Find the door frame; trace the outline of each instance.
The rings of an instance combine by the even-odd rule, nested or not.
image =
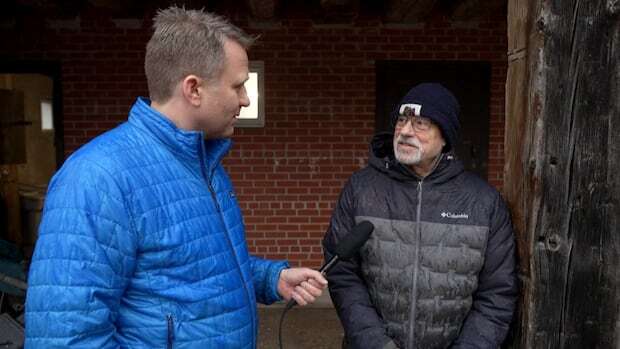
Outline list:
[[[477,174],[483,179],[488,180],[489,171],[491,116],[492,72],[493,63],[485,60],[376,60],[375,64],[376,87],[375,114],[375,132],[384,131],[392,132],[389,123],[389,115],[403,95],[416,84],[424,82],[438,82],[442,84],[452,92],[459,102],[461,127],[459,134],[459,140],[454,148],[454,154],[463,161],[465,168]],[[468,83],[475,80],[479,93],[474,99],[466,98],[466,91],[471,90]],[[398,86],[403,88],[402,94],[396,98],[393,93],[388,93],[388,85]],[[401,83],[405,80],[409,81],[406,87]],[[472,119],[464,118],[469,115],[477,117]],[[395,76],[397,81],[392,80]]]
[[[64,162],[64,135],[62,86],[61,81],[62,72],[60,62],[50,61],[9,60],[0,60],[0,74],[39,74],[44,75],[52,79],[53,86],[52,89],[52,98],[54,121],[53,119],[54,131],[54,141],[56,156],[56,171],[60,168]]]

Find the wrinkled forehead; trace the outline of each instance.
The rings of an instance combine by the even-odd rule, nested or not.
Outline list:
[[[399,115],[410,116],[421,116],[422,105],[418,104],[411,103],[407,104],[402,104],[399,109]]]

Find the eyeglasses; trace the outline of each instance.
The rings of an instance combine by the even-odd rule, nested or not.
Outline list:
[[[406,107],[401,115],[398,116],[396,124],[396,127],[403,128],[410,120],[414,130],[419,132],[423,132],[428,131],[431,127],[433,123],[430,119],[426,117],[418,116],[414,115],[410,107]]]

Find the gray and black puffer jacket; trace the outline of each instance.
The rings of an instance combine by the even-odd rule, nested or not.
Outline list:
[[[354,260],[339,262],[328,274],[329,290],[346,333],[347,348],[498,348],[506,336],[515,308],[518,290],[514,236],[508,211],[499,193],[476,175],[464,171],[462,163],[449,154],[444,154],[433,172],[423,179],[394,159],[391,134],[380,134],[372,140],[369,166],[352,175],[343,190],[323,242],[327,259],[341,239],[358,223],[365,220],[373,222],[375,229]]]

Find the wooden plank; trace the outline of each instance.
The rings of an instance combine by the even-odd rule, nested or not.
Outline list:
[[[0,230],[3,234],[1,238],[21,245],[21,217],[17,173],[18,172],[17,165],[0,165],[0,200],[2,201],[0,204],[0,217],[4,218],[7,221],[0,222],[3,226]]]
[[[523,58],[510,62],[507,74],[507,108],[506,113],[510,116],[506,119],[505,130],[505,178],[503,193],[509,205],[516,234],[519,255],[520,267],[519,275],[522,282],[521,305],[530,303],[532,287],[530,267],[529,261],[531,256],[531,238],[528,234],[527,221],[529,210],[528,198],[532,197],[531,181],[521,180],[525,178],[534,178],[527,165],[530,155],[527,147],[533,143],[531,139],[533,135],[531,122],[527,117],[528,96],[524,93],[517,93],[527,91],[523,85],[527,83],[527,61]],[[525,308],[519,309],[520,329],[524,329],[529,317]],[[516,93],[508,94],[515,91]]]
[[[412,24],[417,23],[424,22],[432,11],[437,0],[390,0],[386,2],[385,22],[406,23]]]
[[[523,51],[528,47],[528,43],[532,40],[541,42],[540,34],[539,36],[536,31],[530,31],[533,27],[532,22],[534,19],[538,8],[540,7],[528,4],[529,0],[513,0],[508,2],[508,30],[507,34],[508,40],[508,53],[509,57],[519,51]]]
[[[24,97],[23,92],[15,90],[0,89],[0,164],[17,164],[26,162],[25,127],[27,125],[24,114]]]
[[[543,172],[543,218],[536,232],[539,241],[544,241],[546,248],[536,250],[536,257],[540,262],[539,279],[545,282],[537,301],[535,322],[539,324],[538,347],[577,347],[582,348],[609,347],[618,340],[615,331],[619,303],[620,279],[610,265],[619,265],[620,244],[611,215],[618,208],[612,196],[614,190],[607,181],[610,175],[618,172],[620,168],[610,168],[608,159],[619,154],[609,154],[609,144],[619,143],[618,133],[611,132],[612,107],[620,103],[617,84],[620,56],[609,36],[609,29],[619,30],[618,19],[609,16],[604,2],[575,1],[551,2],[544,8],[545,28],[545,47],[543,53],[546,69],[544,114],[545,118],[545,168]],[[596,300],[600,307],[592,306],[592,300]]]
[[[542,48],[542,34],[533,29],[532,21],[540,14],[540,7],[528,0],[516,0],[510,2],[508,8],[508,63],[506,98],[505,155],[505,168],[503,193],[510,207],[518,245],[521,287],[518,315],[513,331],[512,346],[531,349],[532,341],[528,328],[534,315],[532,306],[537,289],[538,281],[532,270],[535,266],[533,262],[532,253],[537,243],[534,237],[534,229],[537,225],[538,217],[534,212],[540,212],[541,200],[541,158],[539,154],[543,136],[542,127],[541,103],[543,90],[539,87],[542,67],[538,53]]]
[[[541,13],[527,18],[526,33],[514,34],[522,39],[512,42],[507,97],[508,115],[506,137],[507,168],[505,189],[517,226],[524,285],[520,334],[512,345],[523,348],[620,348],[620,238],[618,220],[620,216],[620,159],[620,82],[620,6],[607,2],[573,0],[560,2],[528,1],[527,10]],[[521,140],[508,134],[511,127],[524,127],[524,135]],[[542,33],[542,48],[532,43],[528,36],[535,32]],[[517,20],[510,19],[509,34],[518,28]],[[521,85],[518,76],[523,71],[527,83]],[[514,8],[519,1],[511,1],[508,9]],[[524,111],[526,120],[521,120],[519,114]],[[517,103],[527,103],[527,107],[517,107]],[[529,61],[524,69],[521,59]],[[526,52],[520,51],[520,42]]]
[[[506,0],[462,0],[455,3],[452,11],[451,18],[458,21],[471,21],[488,16],[501,16],[506,14]]]
[[[246,0],[251,12],[252,16],[255,20],[262,21],[269,21],[274,19],[276,14],[276,9],[278,6],[279,0]]]
[[[320,3],[322,10],[322,18],[318,22],[325,24],[348,23],[352,23],[353,20],[359,16],[360,8],[360,0],[321,0]]]

